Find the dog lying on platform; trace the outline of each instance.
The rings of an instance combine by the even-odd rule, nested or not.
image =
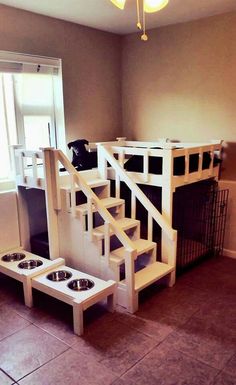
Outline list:
[[[72,142],[68,143],[68,148],[73,150],[72,151],[72,164],[76,169],[78,171],[87,170],[92,168],[97,167],[97,153],[95,152],[90,152],[86,149],[86,145],[90,144],[89,143],[86,139],[79,139]],[[60,169],[60,171],[65,171],[65,169]]]

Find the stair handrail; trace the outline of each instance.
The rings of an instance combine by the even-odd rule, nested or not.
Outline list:
[[[78,171],[74,167],[68,159],[61,150],[54,150],[55,153],[57,153],[57,157],[60,162],[63,166],[68,172],[69,174],[73,174],[76,182],[88,199],[91,199],[96,206],[99,213],[102,217],[104,221],[110,224],[115,234],[120,241],[127,250],[133,252],[135,249],[133,243],[122,228],[119,226],[113,217],[101,201],[93,191],[91,187],[86,183],[86,181]]]
[[[125,182],[135,196],[139,201],[147,210],[149,214],[162,229],[167,235],[171,241],[177,241],[177,231],[173,229],[166,219],[164,217],[151,202],[137,185],[130,177],[120,165],[118,161],[114,157],[109,145],[99,144],[98,149],[100,160],[103,164],[102,166],[104,167],[104,158],[116,172],[121,180]]]

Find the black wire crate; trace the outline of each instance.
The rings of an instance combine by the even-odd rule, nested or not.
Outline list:
[[[213,181],[205,181],[182,187],[175,191],[174,198],[173,227],[178,231],[177,254],[177,272],[180,272],[184,269],[194,264],[200,260],[209,256],[218,255],[222,254],[223,248],[227,210],[229,190],[219,190],[217,182]]]

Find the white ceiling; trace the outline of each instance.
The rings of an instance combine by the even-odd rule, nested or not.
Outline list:
[[[0,2],[2,4],[18,8],[61,19],[73,22],[106,31],[121,34],[131,33],[136,31],[136,0],[128,0],[124,12],[118,9],[108,0],[41,0],[37,1],[33,0],[5,0]],[[169,24],[173,24],[178,23],[236,10],[236,0],[169,0],[169,5],[161,11],[154,14],[147,14],[147,29]]]

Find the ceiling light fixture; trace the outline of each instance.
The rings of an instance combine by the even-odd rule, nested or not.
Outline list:
[[[169,0],[136,0],[137,10],[137,28],[142,31],[141,40],[143,41],[147,41],[148,37],[146,33],[146,24],[145,13],[152,13],[160,11],[162,9],[168,4]],[[123,10],[125,6],[126,0],[111,0],[112,3],[120,9]],[[141,12],[142,14],[142,19],[141,21],[140,14]]]

